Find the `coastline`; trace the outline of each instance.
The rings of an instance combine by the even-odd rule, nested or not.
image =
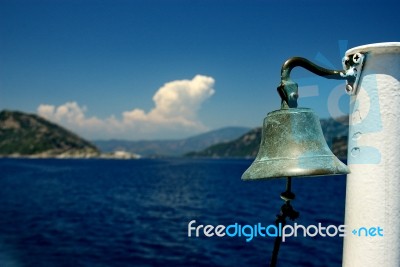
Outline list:
[[[126,160],[133,159],[139,159],[143,157],[140,155],[123,151],[117,151],[110,153],[68,153],[68,152],[60,154],[44,153],[33,154],[29,155],[16,153],[4,155],[0,154],[0,158],[10,158],[33,159],[122,159]]]

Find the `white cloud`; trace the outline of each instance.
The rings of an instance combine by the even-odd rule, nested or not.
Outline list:
[[[38,107],[37,112],[40,116],[56,122],[69,128],[70,127],[75,129],[77,128],[94,127],[98,127],[102,126],[104,122],[97,118],[96,117],[86,118],[84,114],[87,110],[85,106],[81,107],[75,102],[68,102],[64,104],[57,107],[50,105],[43,104]]]
[[[196,75],[192,80],[178,80],[166,83],[157,91],[153,97],[155,105],[148,113],[138,108],[122,112],[122,118],[118,119],[113,116],[104,119],[100,119],[96,117],[86,117],[85,113],[88,109],[84,106],[79,106],[77,102],[68,102],[57,107],[53,105],[43,104],[38,107],[37,112],[39,115],[62,125],[88,138],[127,138],[131,139],[148,138],[162,138],[160,133],[164,133],[165,138],[171,137],[178,134],[184,133],[196,133],[207,128],[197,119],[197,114],[203,102],[214,94],[214,78],[200,75]]]

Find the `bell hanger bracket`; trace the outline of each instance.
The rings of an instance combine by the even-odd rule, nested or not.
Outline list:
[[[349,77],[353,75],[354,79],[348,79],[346,82],[346,92],[350,95],[355,95],[357,94],[359,90],[358,86],[365,59],[365,55],[361,53],[356,53],[344,57],[342,60],[342,64],[344,68],[346,71],[346,73]]]
[[[298,90],[298,84],[291,79],[290,74],[293,68],[298,67],[302,67],[319,76],[329,79],[342,80],[346,80],[347,83],[346,88],[347,93],[352,94],[356,91],[365,56],[359,52],[355,54],[344,58],[342,62],[345,69],[343,70],[332,70],[321,67],[306,59],[301,57],[293,57],[287,60],[283,65],[281,69],[281,81],[277,89],[282,101],[281,102],[281,109],[297,108]]]

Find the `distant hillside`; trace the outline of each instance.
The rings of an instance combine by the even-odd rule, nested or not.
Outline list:
[[[92,144],[69,131],[34,114],[28,114],[16,111],[4,110],[0,112],[0,156],[36,155],[45,157],[50,156],[78,156],[82,157],[99,154],[98,149]]]
[[[191,151],[199,151],[211,145],[222,142],[227,142],[236,139],[251,129],[244,127],[226,127],[220,129],[211,131],[206,133],[194,136],[189,138],[177,140],[132,141],[120,140],[101,140],[93,141],[96,146],[103,152],[111,152],[121,150],[142,155],[143,156],[179,156]]]
[[[257,155],[261,139],[261,128],[255,128],[237,139],[230,142],[215,144],[199,152],[190,152],[185,155],[189,157],[248,157],[252,158]],[[322,119],[321,124],[324,134],[326,140],[335,155],[342,159],[346,158],[347,154],[347,147],[348,125],[347,126],[348,116],[335,119]]]
[[[193,157],[255,157],[257,154],[261,138],[261,128],[256,128],[251,130],[247,133],[237,139],[233,141],[222,143],[216,144],[209,147],[199,152],[190,152],[186,154],[186,156]]]

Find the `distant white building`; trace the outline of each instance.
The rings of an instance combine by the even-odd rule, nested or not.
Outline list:
[[[138,159],[142,157],[138,154],[132,153],[125,151],[121,150],[119,151],[115,151],[111,153],[103,154],[102,153],[101,158],[119,159]]]

